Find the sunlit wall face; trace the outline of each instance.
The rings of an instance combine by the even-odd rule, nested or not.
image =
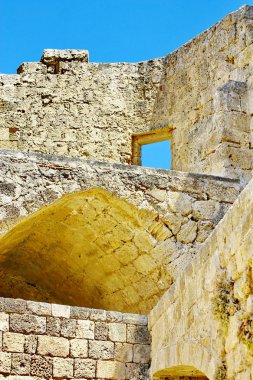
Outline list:
[[[170,169],[171,167],[171,143],[169,139],[165,141],[150,144],[142,145],[141,149],[143,150],[141,152],[142,166],[149,167],[165,169]]]

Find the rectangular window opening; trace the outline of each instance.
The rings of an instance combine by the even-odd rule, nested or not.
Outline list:
[[[132,143],[132,164],[137,165],[141,165],[146,167],[150,167],[160,169],[171,169],[171,162],[172,158],[171,151],[171,140],[173,128],[169,127],[159,130],[155,130],[148,132],[144,134],[134,135]]]

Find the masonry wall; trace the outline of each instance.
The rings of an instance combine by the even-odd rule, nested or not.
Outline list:
[[[175,280],[179,274],[191,260],[241,191],[238,181],[216,177],[112,164],[40,155],[8,152],[4,150],[1,154],[1,179],[2,207],[0,208],[2,217],[2,232],[9,230],[1,239],[0,250],[0,277],[1,283],[0,296],[21,298],[114,310],[145,313],[149,312],[164,292]]]
[[[148,372],[150,361],[150,339],[147,329],[147,316],[132,314],[124,314],[116,312],[107,312],[103,310],[89,309],[52,304],[31,302],[18,299],[0,299],[0,377],[16,379],[25,376],[28,380],[37,379],[94,379],[141,380],[148,379]]]
[[[245,181],[250,180],[253,159],[252,152],[252,135],[251,130],[252,120],[252,102],[253,8],[246,5],[225,18],[165,58],[164,65],[165,69],[161,83],[161,91],[157,92],[156,106],[154,107],[153,124],[160,128],[169,125],[174,127],[172,135],[172,167],[178,170],[215,174],[231,177],[240,177]]]
[[[150,314],[149,323],[152,339],[152,368],[151,372],[155,379],[161,379],[172,374],[172,379],[177,378],[188,365],[205,375],[211,380],[223,379],[234,380],[251,380],[253,376],[252,326],[253,314],[252,268],[253,206],[252,199],[253,181],[251,181],[205,243],[197,256],[178,278],[175,283],[164,295]]]
[[[100,64],[77,60],[74,54],[67,60],[61,57],[61,52],[53,51],[51,58],[55,57],[58,67],[57,72],[52,71],[52,66],[45,58],[46,52],[42,58],[42,62],[21,64],[17,75],[0,75],[1,118],[0,127],[0,147],[28,151],[32,151],[101,160],[105,161],[130,163],[132,152],[132,134],[143,132],[148,130],[162,71],[162,59],[155,60],[133,64],[124,63],[110,64]]]
[[[252,139],[251,135],[252,101],[253,7],[245,6],[226,17],[218,23],[166,57],[134,64],[123,63],[109,64],[88,63],[87,51],[83,53],[83,59],[79,59],[76,51],[45,51],[41,62],[21,64],[17,75],[1,75],[0,80],[1,119],[0,130],[0,147],[28,151],[32,151],[95,159],[111,162],[130,163],[132,154],[132,135],[150,132],[155,129],[172,128],[172,169],[197,172],[240,178],[246,183],[251,177],[252,161]]]

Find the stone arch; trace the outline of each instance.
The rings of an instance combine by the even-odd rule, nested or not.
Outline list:
[[[217,371],[220,367],[220,360],[214,356],[212,352],[199,344],[183,342],[179,342],[178,344],[170,345],[161,349],[162,350],[157,351],[152,354],[152,359],[151,373],[153,376],[154,380],[163,380],[168,378],[173,380],[193,378],[202,380],[208,379],[213,380]],[[156,369],[154,373],[152,367]]]
[[[0,296],[7,297],[19,298],[128,312],[138,312],[145,313],[149,311],[171,282],[171,276],[162,266],[159,254],[154,250],[155,240],[153,231],[155,226],[159,227],[156,214],[151,211],[139,209],[126,201],[102,189],[90,189],[90,190],[69,194],[48,206],[44,207],[22,221],[0,238],[0,279],[1,285]]]

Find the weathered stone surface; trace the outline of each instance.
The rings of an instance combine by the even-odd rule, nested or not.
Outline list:
[[[114,342],[126,342],[126,324],[118,323],[110,323],[109,326],[109,333],[108,335],[110,340]]]
[[[24,354],[14,353],[12,354],[11,367],[11,372],[12,374],[21,375],[29,375],[30,371],[30,355]]]
[[[128,325],[127,328],[127,342],[132,343],[149,343],[150,341],[150,337],[148,332],[146,326],[136,325]]]
[[[71,339],[70,344],[70,356],[72,357],[76,357],[87,358],[88,356],[88,340],[82,339]]]
[[[94,331],[95,325],[93,321],[79,320],[77,322],[76,332],[76,336],[77,338],[94,339]]]
[[[45,333],[46,331],[46,318],[44,317],[40,317],[31,315],[27,315],[11,314],[10,317],[10,330],[14,332],[34,333],[41,334]]]
[[[3,335],[3,351],[11,352],[22,353],[24,352],[25,336],[21,334],[5,332]]]
[[[119,361],[125,363],[134,361],[133,360],[133,346],[132,344],[124,343],[116,343],[115,346],[115,357],[116,361]]]
[[[98,361],[97,366],[97,377],[108,379],[114,378],[116,379],[123,380],[126,378],[125,371],[125,364],[119,362],[105,361]]]
[[[62,338],[45,336],[38,336],[38,354],[43,355],[66,357],[69,355],[69,342],[66,338]]]
[[[91,359],[75,359],[74,362],[74,377],[79,378],[93,378],[95,377],[96,367],[96,361]]]
[[[9,315],[5,313],[1,312],[0,313],[0,331],[8,331],[9,329]]]
[[[251,180],[201,249],[191,263],[153,309],[149,317],[149,327],[152,338],[152,348],[151,375],[170,377],[189,376],[194,369],[196,377],[213,379],[222,378],[234,379],[248,378],[252,365],[251,327],[252,323],[251,302],[252,294],[251,290],[252,276],[251,269],[253,236],[252,232],[253,220],[253,203],[252,198],[253,180]],[[134,361],[138,357],[139,345],[134,345]],[[181,363],[192,363],[192,367],[181,366]],[[141,361],[146,356],[142,355]],[[223,357],[223,362],[219,359]]]
[[[93,358],[94,359],[106,359],[104,360],[113,359],[114,357],[114,344],[113,342],[97,341],[90,341],[89,344],[89,357]]]
[[[53,376],[59,378],[57,377],[64,378],[72,378],[73,376],[73,363],[74,363],[73,359],[59,358],[54,358],[53,361]]]
[[[45,356],[33,355],[31,361],[31,374],[32,376],[36,376],[44,378],[49,378],[52,376],[53,372],[53,365],[52,358],[44,357]]]

